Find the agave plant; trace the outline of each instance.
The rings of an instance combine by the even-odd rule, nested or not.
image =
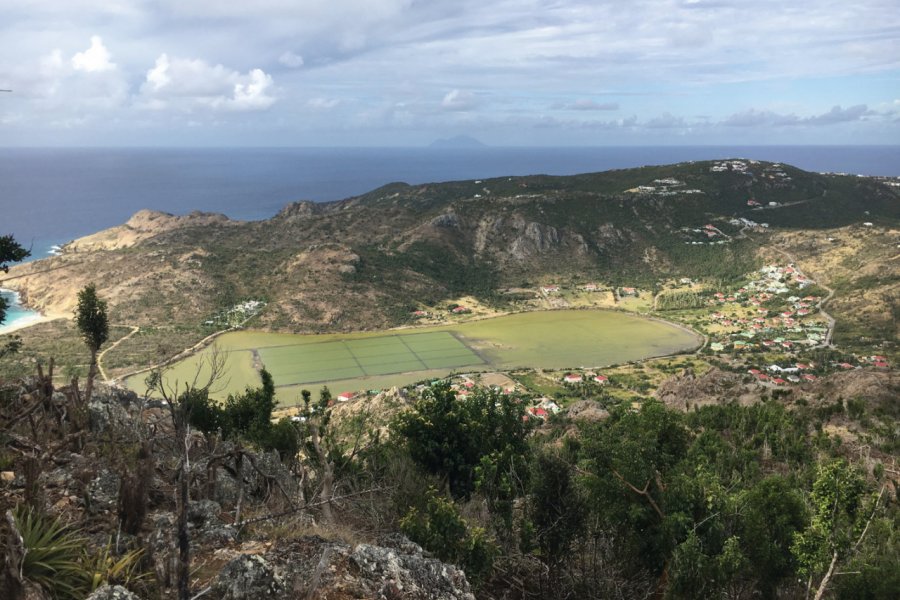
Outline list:
[[[136,549],[119,556],[114,555],[112,540],[94,556],[84,552],[82,560],[83,567],[89,582],[89,591],[93,591],[105,584],[114,585],[120,585],[129,588],[149,576],[150,573],[139,571],[140,561],[144,553],[144,549]]]
[[[57,519],[35,512],[23,507],[18,507],[13,514],[17,530],[22,537],[24,552],[21,568],[22,577],[42,587],[56,599],[79,599],[84,598],[88,590],[87,580],[81,558],[85,540],[74,530]]]

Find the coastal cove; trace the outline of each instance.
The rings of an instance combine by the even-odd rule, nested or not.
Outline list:
[[[617,311],[603,310],[554,310],[527,312],[458,324],[350,334],[306,335],[248,331],[230,332],[219,337],[213,345],[171,366],[164,375],[170,386],[191,381],[200,372],[199,381],[207,375],[209,358],[217,351],[224,359],[228,379],[215,386],[213,396],[219,399],[259,384],[257,368],[265,368],[272,373],[280,402],[286,405],[298,402],[301,389],[317,389],[327,385],[333,394],[351,391],[383,389],[446,376],[452,372],[508,370],[526,366],[541,369],[594,368],[689,351],[702,343],[699,336],[675,324]],[[125,379],[126,386],[140,393],[145,392],[144,373]]]
[[[10,334],[18,330],[46,319],[41,313],[22,307],[19,300],[19,294],[15,291],[4,289],[0,289],[0,296],[7,300],[8,305],[5,321],[0,326],[0,335]]]

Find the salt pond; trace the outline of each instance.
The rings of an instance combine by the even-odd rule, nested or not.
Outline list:
[[[616,311],[600,310],[561,310],[522,313],[458,324],[420,328],[349,334],[299,335],[250,331],[232,332],[219,337],[215,345],[225,359],[227,376],[216,389],[214,396],[220,397],[260,384],[256,368],[264,366],[272,373],[282,404],[297,402],[301,388],[315,390],[326,384],[335,393],[404,385],[432,377],[444,377],[452,371],[481,371],[522,367],[553,369],[603,366],[676,353],[696,348],[702,340],[695,334],[674,324]],[[200,365],[212,350],[208,348],[172,366],[167,375],[169,381],[191,381],[203,369]],[[139,392],[144,392],[143,375],[138,375],[125,382]]]

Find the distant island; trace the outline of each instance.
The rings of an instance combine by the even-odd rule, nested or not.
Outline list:
[[[467,135],[459,135],[449,138],[442,138],[434,141],[428,146],[431,148],[483,148],[488,146],[477,139]]]

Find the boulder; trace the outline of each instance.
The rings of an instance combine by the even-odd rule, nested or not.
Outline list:
[[[117,585],[113,586],[105,585],[99,588],[89,595],[85,600],[140,600],[140,597],[136,595],[124,587]]]
[[[353,546],[316,537],[306,537],[280,542],[266,554],[266,558],[283,577],[285,594],[282,599],[305,598],[309,600],[323,600],[335,598],[351,598],[389,600],[474,600],[465,574],[460,568],[426,556],[418,545],[399,535],[394,535],[378,540],[381,545],[361,544]]]
[[[228,562],[214,580],[211,587],[210,597],[222,600],[254,600],[268,598],[281,598],[284,591],[284,584],[282,578],[276,573],[274,568],[260,555],[241,555]]]

